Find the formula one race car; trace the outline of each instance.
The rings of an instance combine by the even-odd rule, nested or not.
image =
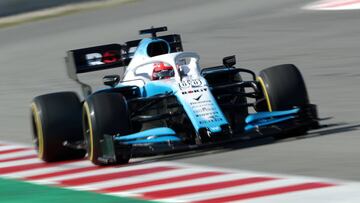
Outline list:
[[[180,34],[157,36],[158,32],[167,31],[166,27],[153,28],[140,31],[140,34],[151,34],[151,37],[127,42],[123,44],[112,44],[73,50],[67,52],[66,60],[69,77],[81,85],[84,97],[82,102],[75,92],[61,92],[43,95],[34,98],[31,108],[34,139],[40,158],[47,162],[82,158],[86,155],[96,165],[120,164],[127,163],[131,157],[175,151],[180,148],[195,148],[199,146],[210,146],[236,140],[250,139],[261,136],[272,136],[276,138],[301,135],[318,126],[316,106],[309,103],[308,96],[304,81],[298,69],[293,64],[279,65],[262,70],[258,76],[249,69],[235,68],[235,55],[223,58],[223,65],[205,68],[199,67],[199,55],[192,52],[183,52]],[[114,68],[126,67],[124,75],[107,75],[103,77],[103,82],[108,88],[92,92],[91,87],[78,79],[77,74]]]

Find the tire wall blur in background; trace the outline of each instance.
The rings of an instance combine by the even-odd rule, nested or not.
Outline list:
[[[101,1],[99,0],[50,0],[52,1],[46,0],[38,0],[34,1],[24,0],[1,0],[0,3],[0,17],[2,17],[19,14],[21,13],[44,9],[68,4],[95,1]]]

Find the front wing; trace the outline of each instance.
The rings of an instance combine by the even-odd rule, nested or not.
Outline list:
[[[100,159],[105,163],[116,163],[116,157],[120,156],[124,153],[131,153],[132,157],[150,156],[153,155],[183,151],[200,148],[206,146],[220,145],[229,142],[240,141],[247,141],[259,138],[268,137],[284,137],[285,134],[297,131],[305,132],[309,129],[318,127],[318,123],[315,105],[309,105],[308,107],[300,109],[301,108],[296,108],[284,111],[264,112],[259,112],[254,114],[250,114],[245,120],[247,125],[242,133],[233,134],[229,137],[210,143],[198,145],[190,145],[185,143],[181,136],[176,135],[175,131],[169,128],[164,127],[147,130],[129,135],[122,136],[118,135],[104,135],[104,139],[101,144],[103,155]]]

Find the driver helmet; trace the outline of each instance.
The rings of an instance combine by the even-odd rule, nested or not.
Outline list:
[[[174,69],[171,65],[163,62],[158,62],[160,63],[154,63],[153,66],[152,80],[155,80],[168,79],[172,77],[174,77],[175,74]]]

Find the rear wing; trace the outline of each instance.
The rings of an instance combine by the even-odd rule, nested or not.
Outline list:
[[[102,70],[126,66],[130,63],[133,56],[141,40],[142,39],[129,41],[123,45],[117,44],[111,44],[92,47],[73,50],[67,51],[66,62],[68,69],[69,76],[73,78],[74,74],[77,74]],[[170,46],[170,53],[176,52],[183,51],[180,35],[169,35],[157,37],[157,38],[162,39],[168,42]]]
[[[80,49],[75,50],[71,50],[67,52],[66,61],[69,75],[72,79],[73,74],[76,74],[89,72],[124,66],[123,58],[124,46],[117,44],[109,44],[105,45]]]
[[[83,92],[85,96],[91,94],[91,87],[88,85],[79,81],[77,75],[83,73],[109,69],[122,67],[126,67],[131,61],[141,40],[142,39],[137,40],[129,41],[124,44],[110,44],[79,49],[67,51],[67,56],[66,54],[65,60],[67,68],[68,76],[74,80],[82,86]],[[175,34],[171,35],[160,36],[156,38],[162,39],[168,42],[170,46],[170,53],[176,52],[183,51],[180,35]]]

